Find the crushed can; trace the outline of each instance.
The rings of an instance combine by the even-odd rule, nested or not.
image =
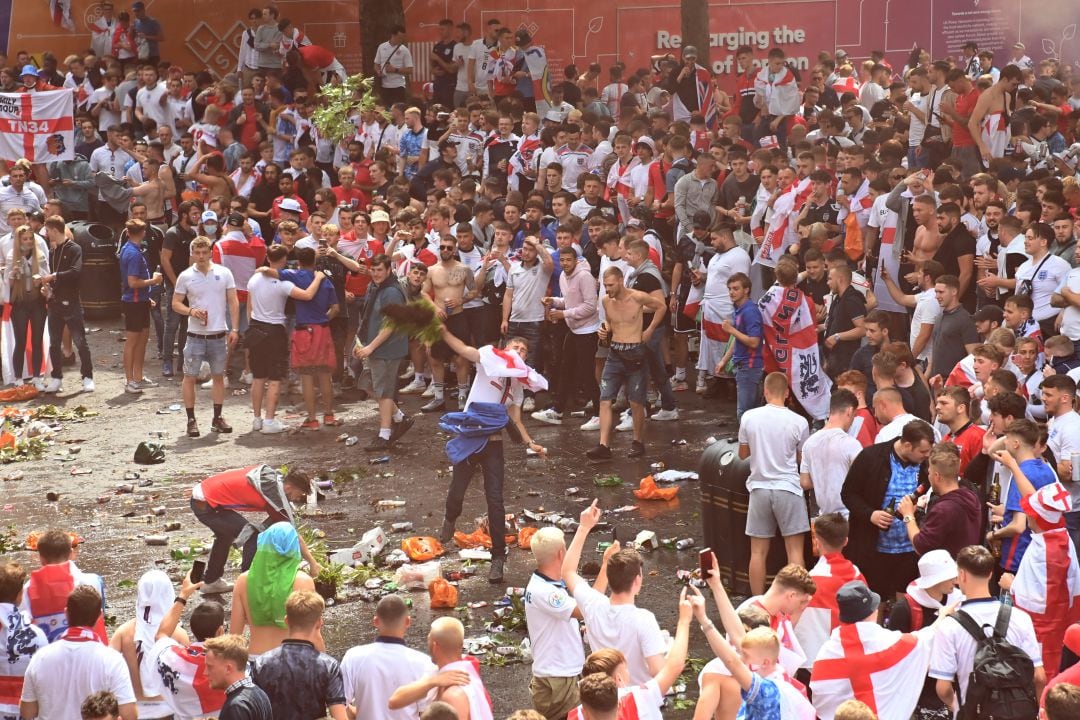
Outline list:
[[[145,544],[149,546],[167,546],[169,541],[168,536],[162,535],[149,535],[144,538]]]
[[[400,522],[396,523],[391,523],[391,530],[394,532],[408,532],[413,530],[414,526],[412,522]]]
[[[511,586],[506,588],[506,596],[510,597],[514,596],[523,597],[525,593],[525,588],[521,587],[515,587]]]
[[[173,532],[178,531],[182,528],[182,524],[179,522],[170,522],[165,525],[164,530],[167,532]]]
[[[164,516],[168,509],[164,506],[158,506],[151,509],[151,513],[155,516]]]
[[[689,549],[695,545],[695,540],[692,538],[685,538],[677,541],[675,544],[676,549],[681,550]]]
[[[390,456],[386,455],[387,456],[376,457],[378,458],[372,458],[368,460],[369,465],[388,464],[390,460]]]

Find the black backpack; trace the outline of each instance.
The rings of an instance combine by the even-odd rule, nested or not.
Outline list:
[[[1008,642],[1006,636],[1011,614],[1011,605],[1002,603],[991,636],[987,638],[984,626],[980,626],[972,617],[961,609],[953,616],[977,643],[972,670],[969,676],[966,695],[959,716],[960,720],[1036,720],[1039,709],[1034,686],[1034,665],[1029,656],[1021,649]]]

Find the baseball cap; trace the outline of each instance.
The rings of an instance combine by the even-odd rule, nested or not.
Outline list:
[[[226,225],[233,227],[243,227],[246,222],[246,218],[241,213],[233,212],[228,215]]]
[[[279,209],[282,211],[293,212],[298,214],[302,213],[302,209],[298,201],[293,198],[284,198],[279,205]]]
[[[631,218],[626,224],[626,228],[642,229],[646,228],[644,222],[639,218]]]
[[[872,591],[863,583],[859,581],[851,581],[842,586],[837,593],[837,600],[840,621],[844,623],[852,623],[861,622],[875,612],[880,603],[880,595]]]
[[[369,224],[374,224],[380,222],[390,223],[390,219],[388,214],[383,210],[376,210],[371,213]]]
[[[635,149],[637,149],[639,145],[644,145],[650,148],[650,149],[654,154],[656,151],[656,145],[654,140],[650,136],[644,135],[639,138],[635,144]]]
[[[28,64],[21,69],[20,77],[29,75],[37,77],[39,73],[39,69],[32,65]]]
[[[548,110],[545,114],[544,121],[548,121],[552,122],[561,123],[563,120],[563,114],[556,110]]]
[[[977,322],[987,321],[1003,323],[1003,310],[999,307],[992,305],[986,305],[981,308],[974,314],[973,319]]]
[[[919,576],[915,581],[916,586],[922,589],[927,589],[941,582],[957,578],[958,572],[956,563],[948,551],[944,549],[939,549],[928,552],[920,557],[918,564]]]
[[[218,217],[215,211],[211,210],[207,210],[202,213],[201,218],[201,222],[205,224],[206,222],[218,223]]]
[[[689,57],[698,57],[698,52],[696,46],[688,45],[683,48],[682,55],[684,58]]]
[[[1024,43],[1020,42],[1016,42],[1012,47],[1015,49],[1024,50],[1026,49]]]
[[[692,218],[692,224],[695,229],[706,229],[712,226],[712,220],[707,212],[703,211],[696,211]]]

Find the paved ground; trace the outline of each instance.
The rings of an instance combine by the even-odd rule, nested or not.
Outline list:
[[[205,436],[192,440],[184,436],[184,413],[167,410],[179,400],[179,381],[161,379],[159,362],[147,360],[148,375],[162,384],[138,397],[122,393],[121,336],[116,322],[89,322],[98,390],[91,396],[80,393],[77,372],[69,372],[65,391],[55,398],[33,401],[30,406],[53,402],[62,410],[83,406],[100,414],[81,423],[65,422],[43,459],[0,466],[4,501],[2,521],[18,544],[32,530],[55,526],[75,529],[89,540],[78,563],[87,570],[103,574],[109,591],[108,614],[122,621],[132,616],[136,579],[154,566],[179,574],[184,562],[172,557],[210,536],[188,511],[187,492],[193,481],[219,470],[261,462],[297,465],[336,479],[336,488],[305,521],[322,532],[331,551],[352,545],[365,530],[379,524],[388,531],[392,522],[411,521],[417,533],[438,533],[448,479],[448,465],[434,417],[420,417],[385,465],[370,465],[362,448],[374,430],[374,405],[342,398],[338,417],[347,421],[344,428],[271,436],[250,432],[249,398],[234,385],[226,401],[225,415],[235,428],[233,435],[207,433],[211,413],[209,391],[200,391],[198,416]],[[628,436],[620,433],[614,448],[619,459],[603,465],[590,465],[583,453],[596,442],[596,433],[582,433],[575,427],[535,427],[533,436],[550,450],[550,459],[526,459],[523,447],[508,445],[506,503],[508,512],[542,509],[575,517],[593,496],[607,509],[636,504],[631,491],[656,461],[674,469],[694,470],[707,437],[733,435],[732,408],[720,406],[706,417],[702,401],[692,393],[679,393],[683,418],[677,423],[650,422],[646,458],[627,460]],[[658,537],[701,538],[698,483],[682,483],[678,498],[668,503],[647,502],[609,518],[624,542],[644,529],[655,530]],[[674,632],[677,595],[676,568],[696,566],[697,551],[662,548],[646,555],[646,581],[639,604],[654,610],[662,626]],[[526,585],[532,556],[512,548],[503,587],[486,583],[486,567],[460,584],[460,605],[487,601],[488,607],[459,611],[470,637],[481,636],[507,586]],[[359,587],[346,587],[328,614],[325,635],[330,650],[339,658],[349,646],[372,640],[372,605],[358,597]],[[484,672],[499,718],[529,705],[527,664],[487,667]],[[138,467],[131,461],[138,442],[162,436],[166,446],[165,464]],[[412,592],[416,617],[410,643],[423,647],[423,631],[432,617],[425,592]],[[479,478],[468,494],[461,529],[485,510]],[[127,495],[114,492],[133,470],[152,484]],[[148,534],[164,534],[165,524],[179,522],[180,529],[169,533],[169,547],[149,547],[142,538]],[[404,508],[378,512],[372,503],[383,498],[405,499]],[[619,487],[597,487],[593,480],[615,474],[626,483]],[[361,437],[358,445],[349,447],[336,439],[341,431]],[[453,550],[443,559],[444,570],[461,567]],[[297,424],[298,413],[289,402],[284,404],[285,419]],[[702,657],[705,643],[696,635],[690,655]],[[599,561],[591,538],[584,559]],[[419,399],[405,400],[406,412],[419,410]],[[27,551],[12,551],[11,556],[30,563]],[[396,546],[404,534],[390,534],[390,546]],[[156,507],[166,508],[160,518],[148,515]],[[57,502],[46,501],[49,491],[60,494]],[[670,717],[690,716],[676,710]]]

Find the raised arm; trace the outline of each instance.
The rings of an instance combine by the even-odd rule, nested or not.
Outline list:
[[[459,356],[473,363],[479,362],[480,356],[477,349],[467,345],[448,330],[444,324],[439,327],[443,341]]]
[[[562,567],[562,576],[567,588],[567,592],[572,595],[577,584],[583,580],[578,571],[582,551],[588,535],[600,520],[602,512],[598,506],[598,500],[594,499],[591,505],[580,513],[579,525],[565,555]]]

